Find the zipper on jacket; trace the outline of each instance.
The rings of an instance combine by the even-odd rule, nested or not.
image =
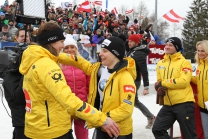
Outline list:
[[[171,62],[171,59],[169,55],[169,57],[170,61],[168,67],[167,76],[167,80],[168,78],[169,70]],[[167,96],[171,105],[172,105],[168,92],[167,90]]]
[[[112,94],[112,88],[114,80],[115,79],[112,79],[110,92],[110,97]],[[103,108],[104,98],[105,100],[105,94],[107,93],[104,93],[103,98],[102,102],[101,103],[102,108]],[[105,88],[103,91],[104,92],[105,92],[106,89],[106,85]],[[102,111],[102,109],[100,110]]]
[[[46,110],[47,119],[48,127],[50,126],[50,122],[49,113],[48,107],[47,100],[45,100]]]
[[[77,94],[75,92],[75,88],[76,84],[75,86],[76,82],[75,77],[75,71],[73,67],[72,70],[73,78],[74,82],[73,83],[74,87],[72,91],[73,91],[73,93]]]
[[[165,67],[164,72],[163,79],[165,79],[165,73],[166,69]]]
[[[112,79],[110,92],[110,97],[112,94],[112,90],[114,79]]]
[[[172,76],[174,68],[171,70],[170,79]]]

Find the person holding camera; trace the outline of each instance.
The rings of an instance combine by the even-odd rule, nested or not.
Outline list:
[[[197,139],[194,114],[195,108],[194,102],[195,102],[192,88],[190,84],[191,79],[192,75],[192,66],[190,62],[184,58],[181,52],[183,50],[182,46],[181,41],[178,37],[171,37],[167,39],[165,47],[165,53],[164,58],[157,63],[156,69],[157,77],[157,81],[155,84],[155,88],[157,92],[157,95],[163,99],[164,103],[162,107],[157,115],[153,126],[152,131],[156,139],[171,139],[167,131],[174,123],[177,120],[180,126],[181,131],[184,139]]]
[[[69,139],[73,139],[72,131],[71,126],[71,117],[75,116],[89,122],[96,127],[100,127],[108,133],[111,137],[113,136],[117,137],[119,134],[119,128],[117,124],[110,118],[106,114],[99,111],[87,103],[82,101],[77,97],[75,95],[67,84],[62,71],[59,65],[59,55],[60,51],[64,48],[64,43],[65,38],[63,34],[63,31],[57,23],[52,22],[48,22],[39,27],[37,39],[38,44],[30,45],[28,47],[23,53],[22,59],[19,70],[24,76],[23,86],[23,90],[25,95],[26,103],[25,126],[25,134],[28,138],[44,138]]]
[[[17,62],[13,69],[9,69],[8,73],[6,73],[3,79],[4,79],[3,86],[6,100],[11,111],[12,125],[14,128],[13,135],[13,139],[26,139],[26,136],[24,135],[25,117],[25,98],[24,93],[22,89],[23,83],[23,77],[21,73],[19,71],[19,67],[21,60],[21,52],[16,58]],[[17,40],[17,42],[20,44],[25,41],[22,41],[21,36],[24,36],[25,30],[23,29],[21,29],[16,32]],[[27,40],[29,40],[30,39],[28,34]],[[28,41],[27,41],[28,43],[30,42]],[[21,49],[23,48],[22,46]]]

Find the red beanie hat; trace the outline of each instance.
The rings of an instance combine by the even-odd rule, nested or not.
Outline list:
[[[140,39],[142,39],[139,35],[135,34],[133,34],[127,39],[133,41],[134,41],[134,42],[139,44],[140,43]]]

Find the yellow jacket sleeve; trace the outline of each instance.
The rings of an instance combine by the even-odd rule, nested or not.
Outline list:
[[[82,101],[77,97],[75,95],[71,90],[69,86],[68,86],[66,82],[63,74],[62,71],[58,65],[54,63],[49,64],[51,65],[47,64],[48,65],[44,67],[42,67],[42,70],[37,74],[39,74],[38,77],[39,79],[45,87],[61,105],[67,110],[70,115],[74,115],[89,122],[95,126],[99,126],[98,127],[103,125],[107,117],[107,116],[90,105],[89,104]]]

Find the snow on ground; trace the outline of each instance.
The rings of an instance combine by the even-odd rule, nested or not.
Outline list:
[[[151,129],[145,129],[145,127],[147,124],[147,120],[145,116],[141,113],[141,111],[136,108],[134,108],[133,117],[133,139],[154,139]],[[11,119],[8,115],[3,105],[5,105],[10,114],[10,109],[9,109],[6,101],[3,95],[3,99],[2,98],[2,93],[0,89],[0,101],[1,99],[0,106],[0,138],[3,139],[10,139],[12,138],[12,134],[13,128],[11,123],[12,123]],[[156,94],[154,90],[154,86],[152,85],[150,85],[150,94],[145,96],[142,95],[142,90],[143,90],[142,86],[141,89],[139,91],[139,98],[142,103],[156,116],[162,106],[157,105],[156,102]],[[173,136],[176,137],[180,137],[180,132],[178,123],[176,122],[174,125]],[[89,132],[89,139],[91,139],[92,138],[93,130],[94,129],[90,129]],[[2,105],[2,100],[3,102],[3,103]]]

